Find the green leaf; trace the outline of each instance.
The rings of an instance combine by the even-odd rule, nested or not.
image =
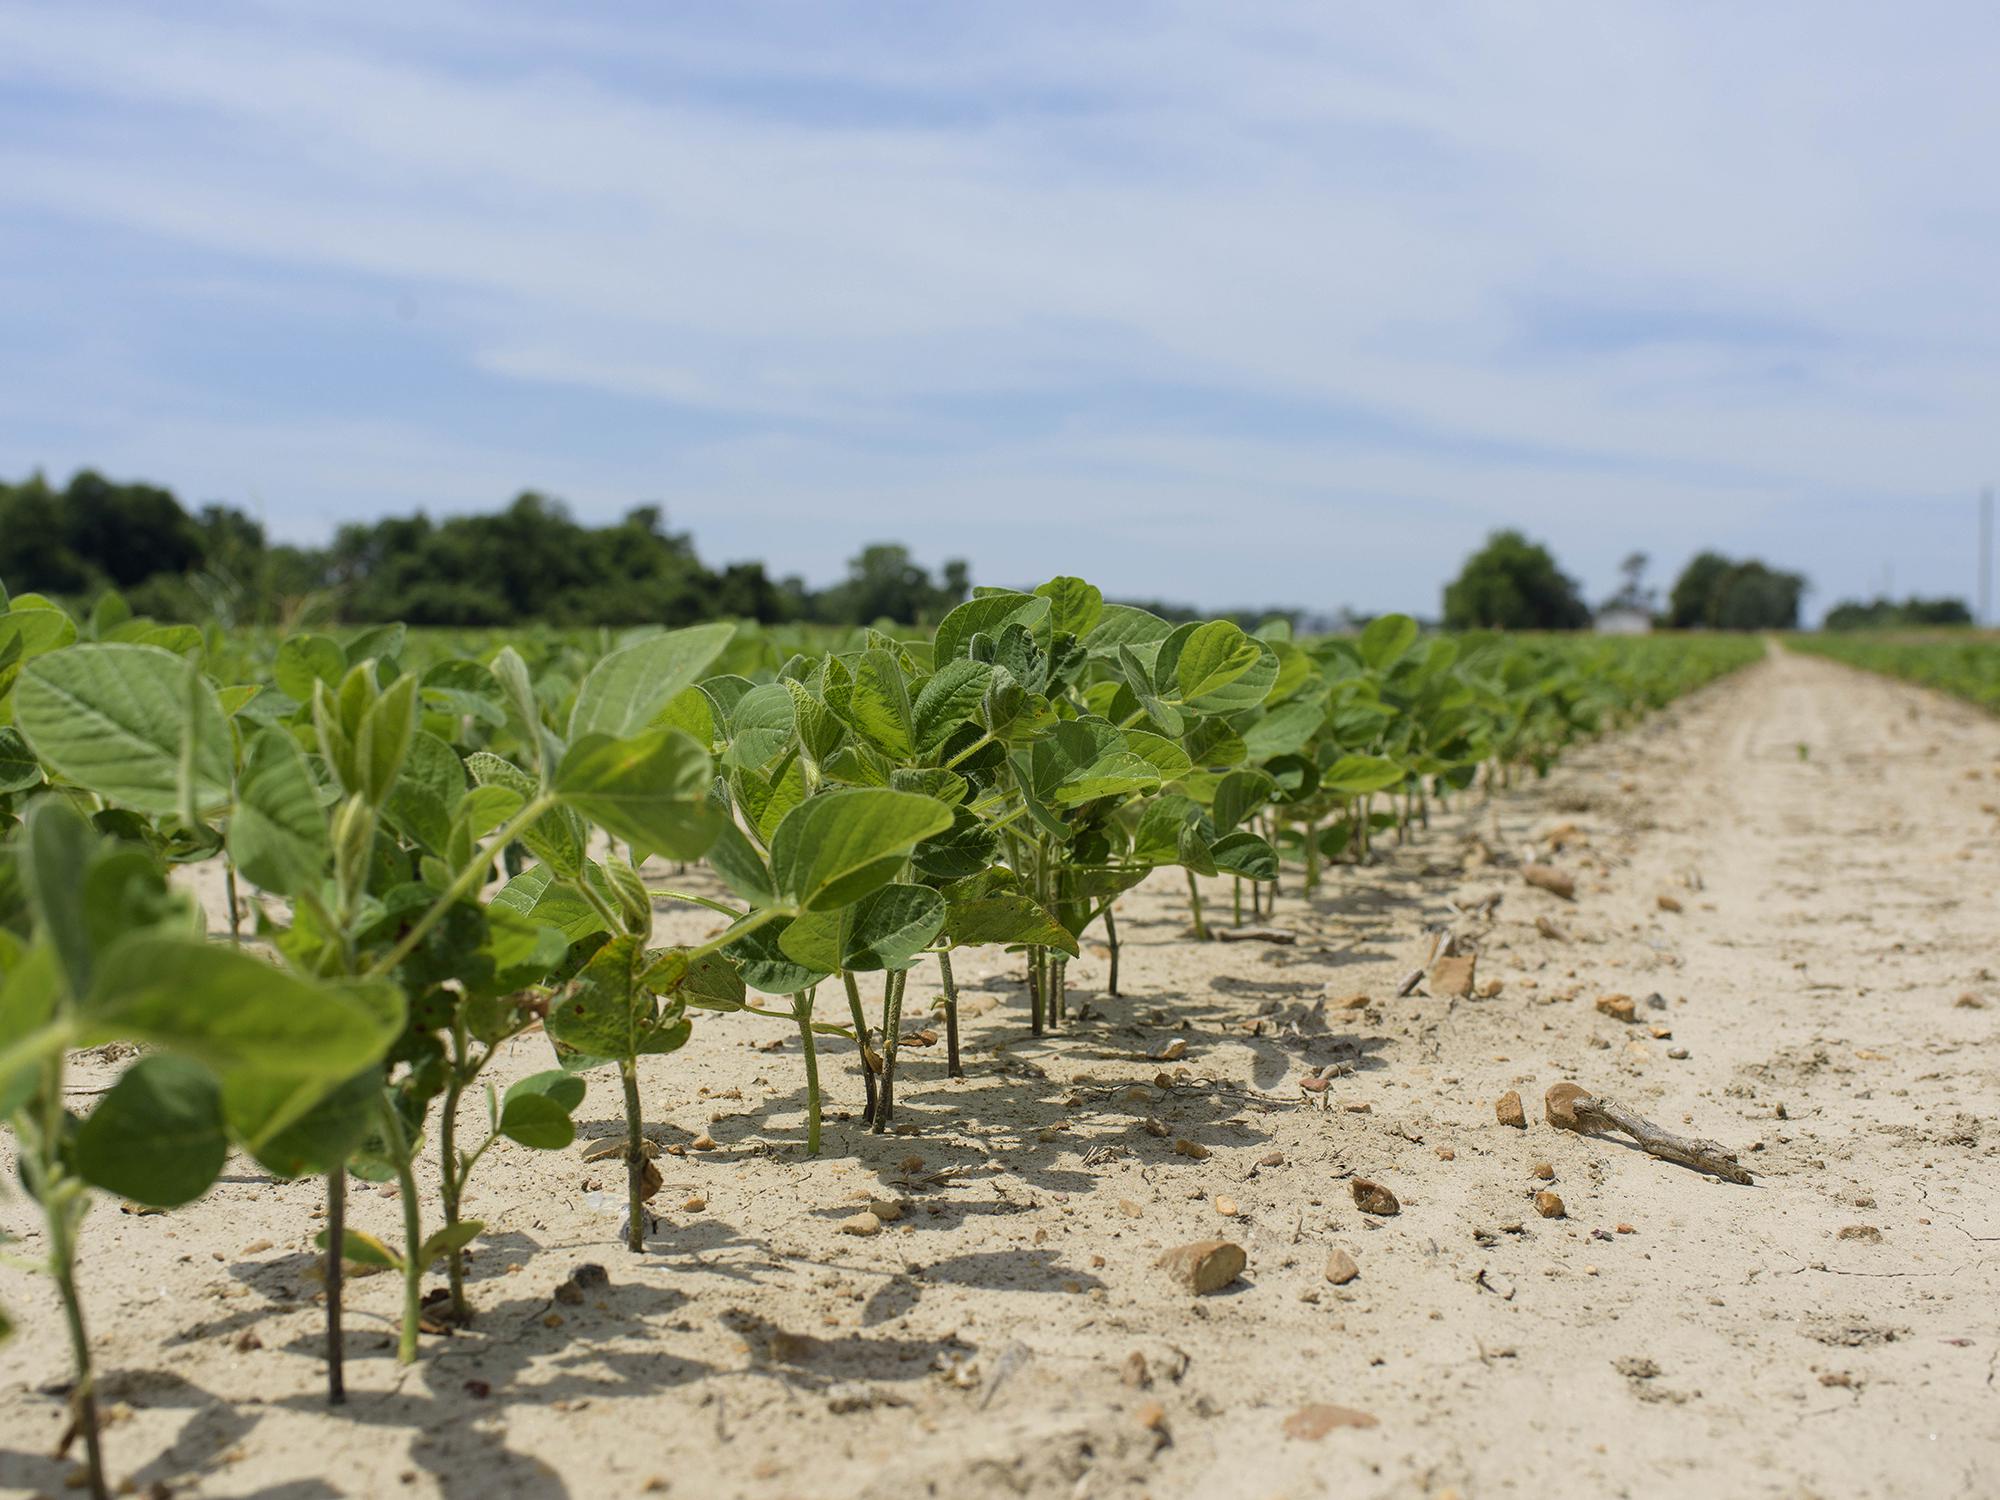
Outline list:
[[[1261,703],[1278,676],[1278,657],[1268,645],[1249,636],[1230,621],[1181,626],[1162,643],[1153,671],[1156,691],[1199,713],[1229,713]]]
[[[64,800],[49,798],[38,800],[26,819],[20,872],[30,909],[63,967],[72,995],[83,995],[89,987],[97,958],[88,915],[82,896],[90,863],[100,847],[99,837]]]
[[[837,914],[827,914],[835,923],[834,950],[827,955],[833,962],[824,967],[789,957],[783,947],[783,938],[796,923],[789,919],[780,919],[757,929],[731,944],[723,953],[737,964],[742,982],[750,988],[767,994],[794,994],[823,981],[837,966]]]
[[[1044,648],[1048,645],[1052,610],[1050,599],[1030,594],[998,591],[971,599],[949,611],[939,623],[935,636],[933,660],[940,669],[944,663],[967,654],[974,634],[996,635],[1009,624],[1022,623]]]
[[[73,1161],[78,1173],[97,1187],[149,1206],[176,1207],[198,1197],[212,1184],[224,1165],[228,1147],[218,1083],[208,1069],[184,1057],[157,1053],[137,1060],[99,1101],[76,1132]]]
[[[1102,607],[1098,620],[1082,639],[1083,648],[1094,654],[1116,657],[1120,647],[1144,646],[1164,641],[1175,629],[1170,622],[1143,609],[1131,605],[1107,604]]]
[[[894,653],[879,649],[862,652],[855,665],[844,717],[862,736],[896,761],[908,760],[915,750],[913,712],[902,669]]]
[[[563,802],[589,820],[643,850],[682,860],[698,859],[717,838],[721,818],[706,798],[713,767],[707,751],[682,731],[665,727],[620,740],[596,732],[576,741],[565,755],[554,777],[554,789]]]
[[[520,834],[520,841],[535,857],[549,863],[559,876],[573,880],[581,873],[585,857],[587,830],[579,816],[570,808],[558,807],[536,819]],[[498,786],[518,794],[524,804],[536,797],[536,781],[511,763],[489,752],[477,751],[465,758],[465,767],[479,786]]]
[[[799,681],[787,678],[783,685],[793,701],[795,727],[805,756],[815,765],[823,765],[839,746],[846,733],[844,725],[826,704]]]
[[[590,671],[579,690],[568,725],[568,736],[573,742],[595,733],[617,739],[626,739],[647,728],[675,697],[699,680],[734,635],[736,626],[728,622],[713,622],[652,636],[604,656]]]
[[[567,1147],[574,1138],[573,1112],[585,1095],[584,1079],[557,1069],[531,1075],[510,1085],[503,1098],[499,1122],[501,1133],[521,1144],[537,1150],[558,1150]]]
[[[1322,787],[1344,795],[1362,795],[1395,786],[1405,779],[1407,773],[1402,764],[1384,757],[1365,755],[1350,755],[1342,757],[1321,774]]]
[[[314,682],[323,682],[331,689],[337,689],[347,668],[347,655],[335,640],[321,635],[306,634],[288,636],[280,643],[272,676],[280,691],[301,704],[312,702]]]
[[[771,839],[772,869],[781,894],[806,910],[824,910],[845,906],[892,880],[916,843],[951,826],[952,810],[933,798],[885,789],[864,788],[835,791],[808,799],[785,816]]]
[[[16,721],[42,761],[75,783],[110,800],[156,815],[179,814],[190,797],[198,810],[229,801],[232,751],[228,726],[213,689],[187,660],[150,646],[93,644],[72,647],[28,663],[14,693]]]
[[[40,765],[24,737],[13,726],[0,726],[0,796],[38,786],[43,780]]]
[[[795,715],[792,694],[786,684],[768,683],[754,688],[742,695],[729,715],[729,746],[723,757],[724,765],[752,768],[766,765],[790,744],[793,736]]]
[[[355,757],[361,781],[356,789],[378,810],[383,807],[400,774],[416,728],[418,712],[418,679],[413,675],[403,675],[382,692],[361,721],[355,744]]]
[[[838,970],[841,963],[841,943],[844,921],[844,908],[801,914],[784,925],[776,938],[783,957],[820,975],[830,974]]]
[[[444,740],[423,730],[413,735],[400,775],[395,782],[384,811],[392,826],[434,854],[444,855],[448,851],[452,817],[467,790],[466,770],[456,751]]]
[[[279,729],[266,729],[251,740],[227,834],[229,850],[240,872],[254,885],[282,895],[295,896],[322,880],[332,854],[317,785],[294,737]]]
[[[974,719],[994,678],[994,668],[989,664],[961,658],[946,663],[921,685],[913,709],[915,750],[927,755],[945,741],[962,724]]]
[[[1097,624],[1104,611],[1103,597],[1099,589],[1077,577],[1059,576],[1043,584],[1035,590],[1037,594],[1050,599],[1052,607],[1051,625],[1055,632],[1084,636]]]
[[[1296,753],[1304,748],[1318,731],[1325,718],[1324,704],[1317,699],[1303,698],[1279,705],[1243,729],[1242,738],[1248,757],[1261,761],[1280,754]]]
[[[121,939],[98,959],[90,991],[79,1007],[83,1047],[113,1040],[140,1041],[188,1054],[226,1077],[234,1070],[293,1080],[301,1086],[290,1117],[268,1122],[273,1132],[305,1112],[332,1088],[377,1061],[402,1029],[401,1007],[390,987],[375,985],[367,991],[306,979],[239,950],[164,932],[135,932]]]
[[[1217,870],[1261,881],[1277,879],[1279,866],[1276,854],[1263,838],[1244,830],[1237,830],[1216,840],[1209,848],[1209,856]]]
[[[1034,898],[1018,893],[993,895],[951,902],[943,931],[955,947],[995,944],[1053,947],[1074,957],[1081,956],[1077,939],[1065,930]]]
[[[349,1228],[343,1231],[341,1259],[348,1264],[400,1271],[403,1266],[402,1257],[376,1237],[361,1231]],[[316,1235],[315,1244],[321,1250],[327,1249],[328,1232],[323,1230]]]
[[[40,1082],[39,1065],[42,1057],[61,1052],[64,1040],[59,1027],[52,1026],[60,1002],[64,981],[60,962],[51,945],[44,938],[13,959],[0,980],[0,1053],[22,1045],[39,1032],[48,1044],[43,1052],[21,1057],[21,1065],[9,1076],[0,1074],[0,1120],[8,1119],[34,1093]]]
[[[1398,661],[1415,642],[1419,633],[1418,623],[1412,618],[1402,614],[1387,614],[1372,620],[1363,630],[1358,643],[1359,652],[1364,663],[1373,669],[1382,670]]]
[[[1236,828],[1248,816],[1268,801],[1276,791],[1275,783],[1263,771],[1231,771],[1223,776],[1217,786],[1210,810],[1212,822],[1219,832],[1226,833]]]
[[[424,1240],[417,1259],[427,1269],[454,1251],[462,1249],[473,1241],[483,1230],[483,1221],[464,1220],[441,1228]]]
[[[265,1124],[286,1109],[293,1086],[287,1079],[233,1078],[223,1100],[230,1129],[239,1139],[263,1137],[254,1154],[258,1163],[283,1180],[333,1172],[356,1153],[375,1129],[383,1080],[380,1067],[365,1070],[341,1084],[293,1122],[273,1132]]]
[[[929,887],[907,884],[888,884],[852,904],[843,914],[840,967],[852,972],[907,969],[936,938],[947,916],[944,898]]]
[[[679,1004],[663,1008],[637,980],[647,961],[639,938],[620,933],[600,948],[580,973],[574,991],[551,1005],[544,1027],[551,1038],[585,1056],[608,1059],[631,1059],[646,1053],[670,1052],[685,1044],[691,1029]]]

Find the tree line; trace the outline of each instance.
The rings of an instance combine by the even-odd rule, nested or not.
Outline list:
[[[343,525],[327,547],[312,548],[272,542],[258,521],[236,507],[210,503],[190,512],[164,487],[113,481],[86,469],[59,488],[38,475],[18,484],[0,483],[0,578],[12,589],[83,598],[116,588],[138,612],[163,619],[285,624],[312,610],[355,621],[399,620],[431,626],[488,626],[540,621],[566,626],[684,624],[717,617],[859,625],[885,619],[911,624],[933,622],[970,594],[969,566],[953,559],[935,577],[897,543],[871,544],[852,560],[842,581],[816,590],[799,577],[771,578],[760,561],[712,568],[700,559],[688,534],[669,530],[660,506],[639,506],[609,526],[584,525],[558,500],[529,490],[497,512],[437,519],[421,514]]]

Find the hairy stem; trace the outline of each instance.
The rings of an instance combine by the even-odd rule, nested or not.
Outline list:
[[[69,1203],[62,1203],[48,1217],[51,1269],[58,1287],[71,1346],[76,1378],[71,1397],[72,1417],[85,1445],[89,1487],[93,1500],[108,1500],[91,1354],[75,1277],[75,1216]]]
[[[948,951],[940,950],[937,955],[941,981],[945,1000],[947,1037],[947,1073],[952,1079],[965,1077],[961,1062],[957,989]]]
[[[1103,913],[1109,957],[1108,995],[1119,997],[1119,965],[1120,947],[1112,905],[1108,902]]]
[[[1209,934],[1203,918],[1201,897],[1197,877],[1191,869],[1186,874],[1194,935],[1198,941],[1209,941]]]
[[[646,1157],[644,1152],[643,1123],[635,1060],[626,1059],[619,1062],[627,1130],[626,1159],[628,1178],[628,1204],[627,1249],[634,1253],[642,1253],[644,1249],[644,1227],[646,1214],[644,1188]]]
[[[873,1124],[873,1132],[880,1135],[893,1120],[895,1071],[899,1048],[901,1012],[907,970],[889,972],[885,978],[884,1021],[884,1050],[883,1073],[877,1111]]]
[[[798,1022],[804,1056],[807,1086],[807,1147],[809,1155],[818,1156],[821,1149],[821,1099],[815,1038],[812,1026],[814,995],[810,989],[793,995],[794,1013]]]
[[[382,1108],[385,1119],[385,1131],[395,1163],[403,1214],[404,1241],[404,1303],[398,1350],[398,1363],[411,1364],[417,1359],[421,1316],[422,1248],[421,1207],[413,1165],[413,1157],[393,1100],[385,1094]]]
[[[324,1270],[326,1297],[326,1349],[329,1405],[340,1405],[346,1402],[342,1316],[347,1162],[341,1161],[328,1172],[326,1187],[326,1214],[328,1229],[328,1247]]]
[[[862,1117],[863,1123],[872,1123],[877,1113],[878,1099],[875,1071],[870,1061],[869,1029],[855,978],[851,972],[843,970],[841,975],[848,1000],[857,1041],[865,1084],[866,1101]]]

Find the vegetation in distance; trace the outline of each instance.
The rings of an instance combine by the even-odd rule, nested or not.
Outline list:
[[[1937,689],[1991,710],[2000,711],[2000,636],[1973,633],[1902,636],[1850,632],[1788,637],[1787,647]]]
[[[471,1318],[463,1253],[485,1226],[460,1214],[467,1181],[491,1148],[562,1149],[592,1084],[613,1085],[626,1125],[626,1244],[638,1252],[654,1230],[639,1061],[673,1055],[713,1016],[798,1032],[808,1092],[803,1151],[822,1149],[820,1041],[839,1037],[859,1060],[868,1129],[893,1123],[905,1018],[936,1012],[959,1074],[954,954],[981,945],[1017,952],[1028,974],[1027,1024],[1038,1034],[1070,1024],[1064,970],[1087,930],[1101,928],[1117,993],[1117,898],[1156,869],[1185,872],[1194,935],[1209,935],[1197,877],[1229,876],[1255,912],[1288,866],[1306,882],[1421,828],[1434,803],[1467,795],[1755,658],[1751,638],[1425,637],[1408,616],[1381,617],[1356,637],[1297,641],[1282,623],[1172,622],[1063,576],[1030,591],[981,590],[921,634],[862,631],[815,652],[779,631],[717,623],[564,636],[414,636],[400,624],[347,633],[238,636],[137,616],[113,593],[79,619],[42,594],[0,595],[0,1106],[14,1137],[21,1184],[39,1207],[77,1371],[72,1399],[95,1493],[106,1492],[76,1231],[99,1192],[169,1209],[198,1198],[237,1151],[277,1178],[324,1182],[328,1399],[342,1400],[341,1267],[373,1264],[402,1278],[401,1359],[418,1357],[425,1277],[443,1272],[442,1318]],[[142,1048],[85,1115],[71,1113],[63,1085],[71,1052],[113,1040]],[[404,1230],[394,1246],[345,1227],[348,1179],[399,1181]],[[539,1030],[549,1066],[499,1091],[484,1075],[500,1044]],[[677,901],[712,911],[719,930],[695,945],[658,941],[655,909]],[[217,865],[229,907],[220,939],[172,872]],[[712,880],[664,885],[658,860],[704,865]],[[423,1197],[416,1166],[433,1155],[443,1191]]]

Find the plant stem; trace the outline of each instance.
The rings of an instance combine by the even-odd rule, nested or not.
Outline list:
[[[335,1164],[328,1174],[326,1196],[328,1232],[328,1250],[325,1268],[326,1312],[326,1343],[329,1405],[340,1405],[346,1402],[342,1317],[344,1228],[346,1201],[346,1164],[344,1160]]]
[[[1038,1037],[1044,1035],[1044,1012],[1043,957],[1045,950],[1031,947],[1028,951],[1028,977],[1031,1011],[1031,1035]]]
[[[644,1151],[642,1115],[635,1060],[620,1060],[620,1069],[627,1129],[628,1210],[627,1249],[634,1253],[643,1253],[645,1223],[644,1173],[646,1162]]]
[[[793,997],[795,1015],[798,1021],[804,1055],[807,1085],[807,1147],[809,1155],[818,1156],[821,1149],[821,1101],[815,1038],[812,1026],[814,994],[811,990],[796,993]]]
[[[403,1214],[404,1238],[404,1309],[398,1349],[398,1363],[411,1364],[417,1359],[421,1314],[422,1246],[421,1211],[411,1149],[393,1095],[385,1090],[380,1102],[385,1141],[395,1165]]]
[[[961,1078],[965,1077],[961,1062],[957,989],[948,951],[940,950],[937,955],[946,1008],[948,1077]]]
[[[85,1444],[89,1486],[93,1500],[108,1500],[90,1349],[74,1272],[74,1231],[76,1219],[69,1202],[63,1202],[48,1217],[51,1267],[62,1301],[76,1375],[71,1400],[73,1418]]]
[[[866,1092],[866,1101],[862,1117],[863,1123],[872,1123],[877,1111],[878,1099],[875,1073],[869,1059],[869,1033],[864,1010],[853,973],[843,970],[841,975],[847,996],[858,1045]]]
[[[463,1087],[459,1059],[455,1058],[444,1096],[439,1139],[441,1188],[445,1228],[457,1226],[463,1185],[456,1147],[456,1120]],[[469,1320],[470,1310],[465,1296],[462,1249],[454,1244],[447,1254],[447,1265],[451,1312],[454,1319],[462,1323]],[[462,1024],[456,1028],[455,1050],[463,1052]]]
[[[1120,948],[1112,905],[1108,902],[1104,911],[1104,919],[1109,956],[1108,994],[1116,998],[1120,994],[1118,977]]]
[[[232,945],[240,948],[242,939],[235,863],[226,853],[224,857],[225,875],[225,892],[229,915],[229,921]]]
[[[895,1070],[899,1043],[901,1010],[907,970],[889,972],[885,981],[884,1020],[884,1061],[882,1082],[877,1111],[873,1124],[873,1133],[882,1134],[893,1118]]]
[[[1209,941],[1209,934],[1203,919],[1201,899],[1197,878],[1193,870],[1188,870],[1186,874],[1193,925],[1194,935],[1197,941]]]
[[[1233,918],[1236,924],[1240,926],[1243,920],[1242,903],[1242,880],[1240,876],[1233,876]],[[1252,894],[1253,914],[1255,909],[1256,892],[1253,884]]]
[[[1049,963],[1051,975],[1051,1009],[1053,1018],[1059,1022],[1066,1021],[1066,977],[1067,959],[1050,950]]]

